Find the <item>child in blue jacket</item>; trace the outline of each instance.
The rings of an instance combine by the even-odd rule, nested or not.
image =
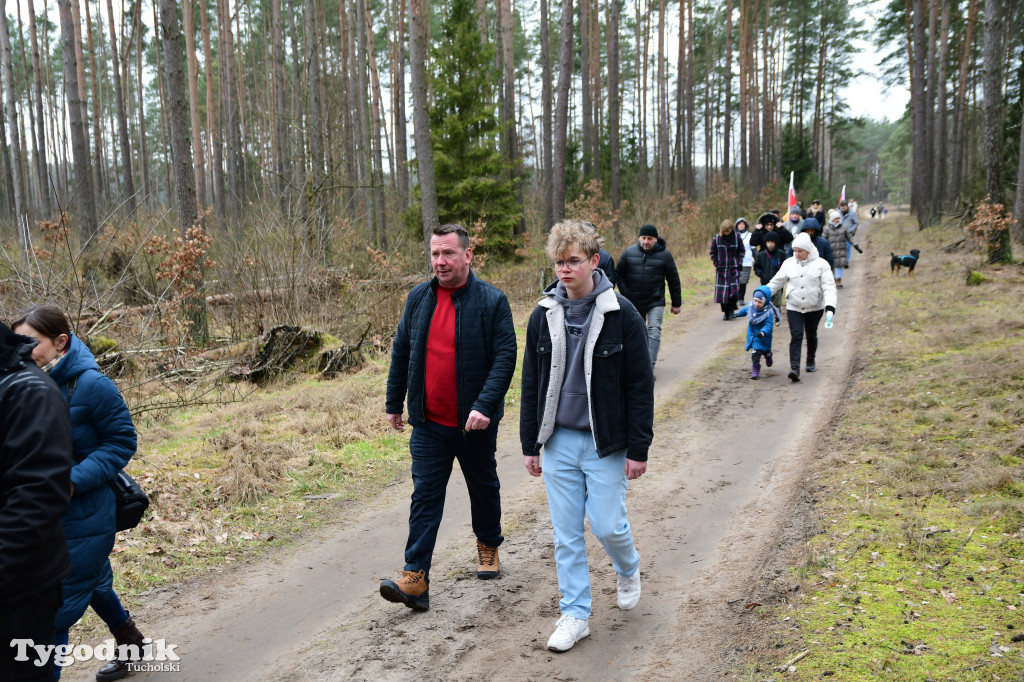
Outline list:
[[[748,325],[746,350],[752,350],[752,363],[751,380],[759,380],[761,356],[764,356],[766,365],[771,368],[773,361],[773,357],[771,348],[773,327],[777,319],[781,319],[779,311],[771,301],[771,290],[766,286],[760,286],[754,291],[752,300],[737,312],[736,316],[748,316]]]

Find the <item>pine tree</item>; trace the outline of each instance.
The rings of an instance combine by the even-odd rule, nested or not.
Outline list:
[[[482,45],[472,0],[453,0],[441,26],[441,35],[434,40],[432,82],[436,99],[430,113],[439,218],[441,224],[456,222],[471,228],[478,220],[484,222],[482,250],[497,257],[509,257],[515,249],[515,229],[521,220],[522,208],[516,201],[516,182],[508,179],[509,160],[500,154],[501,126],[497,117],[495,92],[499,75],[495,68],[494,46],[489,43]]]

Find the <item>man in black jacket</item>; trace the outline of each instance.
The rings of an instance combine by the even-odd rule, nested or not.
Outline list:
[[[446,489],[455,458],[459,462],[468,487],[479,559],[476,577],[487,580],[499,576],[498,547],[503,540],[500,524],[500,487],[496,467],[497,430],[516,363],[517,345],[510,306],[503,292],[474,276],[470,269],[472,254],[467,229],[450,223],[434,229],[430,244],[434,279],[416,286],[410,293],[394,339],[386,395],[386,416],[393,429],[403,430],[403,404],[407,403],[409,423],[414,427],[410,440],[413,487],[404,569],[397,580],[383,580],[379,590],[385,599],[419,610],[429,609],[429,573],[436,536],[441,522]]]
[[[592,227],[578,221],[563,221],[550,230],[546,250],[559,275],[529,319],[523,365],[520,434],[525,466],[530,476],[542,475],[540,454],[543,447],[543,475],[554,534],[555,557],[562,614],[546,646],[553,651],[567,651],[588,634],[592,600],[584,532],[585,516],[610,558],[617,575],[617,604],[623,610],[635,609],[641,595],[639,559],[627,517],[625,499],[629,480],[639,479],[646,471],[649,448],[653,437],[653,375],[648,360],[647,336],[643,321],[625,297],[617,295],[599,268],[598,238]]]
[[[638,242],[628,247],[621,256],[616,269],[617,283],[620,291],[633,305],[646,320],[650,360],[653,368],[657,360],[661,337],[661,330],[666,302],[665,297],[665,284],[667,280],[671,297],[671,313],[678,314],[681,309],[681,287],[678,272],[672,255],[667,248],[664,238],[660,237],[654,225],[646,224],[641,227]]]
[[[52,665],[36,667],[36,653],[24,640],[32,640],[33,645],[53,645],[55,641],[55,616],[62,602],[61,584],[71,569],[61,519],[68,506],[71,494],[72,441],[67,405],[55,384],[31,359],[34,340],[13,333],[6,325],[0,323],[0,680],[49,680],[53,674]],[[11,644],[12,640],[21,640],[23,652]]]

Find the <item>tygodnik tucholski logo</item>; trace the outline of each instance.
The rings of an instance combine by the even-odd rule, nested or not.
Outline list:
[[[117,660],[125,661],[129,670],[135,672],[180,672],[180,658],[174,651],[177,645],[168,643],[163,639],[153,640],[144,637],[141,651],[136,644],[125,644],[117,645],[113,639],[108,639],[94,648],[87,644],[69,645],[36,645],[32,639],[11,639],[10,646],[16,649],[15,661],[23,662],[34,658],[34,665],[41,667],[46,666],[52,656],[54,665],[65,667],[72,665],[77,661],[88,661],[92,660],[107,661]]]

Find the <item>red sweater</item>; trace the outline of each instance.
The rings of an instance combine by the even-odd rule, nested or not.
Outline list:
[[[451,297],[452,293],[458,290],[437,286],[437,305],[432,319],[427,341],[425,369],[425,418],[445,426],[459,427],[456,370],[455,324],[456,312]]]

